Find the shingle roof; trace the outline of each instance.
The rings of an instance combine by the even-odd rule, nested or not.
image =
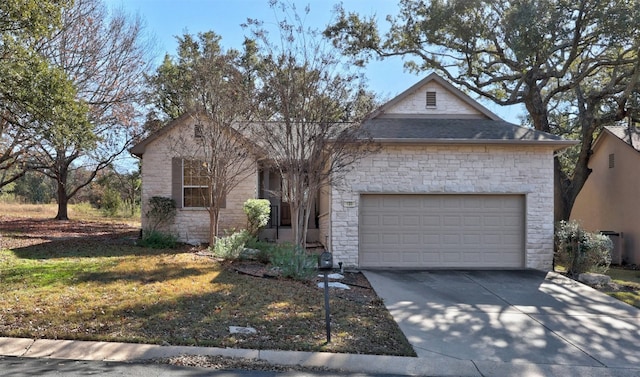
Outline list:
[[[640,128],[634,127],[630,128],[626,126],[608,126],[604,128],[615,136],[631,146],[638,151],[640,151]]]
[[[576,142],[564,139],[555,135],[516,125],[502,120],[482,119],[455,119],[415,118],[375,118],[365,121],[364,127],[373,139],[380,141],[436,143],[441,142],[486,143],[531,143],[546,142],[552,144],[572,145]]]

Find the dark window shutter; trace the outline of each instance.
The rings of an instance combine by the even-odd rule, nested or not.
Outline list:
[[[172,160],[172,179],[171,183],[172,189],[172,197],[175,201],[176,205],[176,208],[183,208],[183,185],[182,178],[183,180],[182,163],[182,158],[173,157]]]

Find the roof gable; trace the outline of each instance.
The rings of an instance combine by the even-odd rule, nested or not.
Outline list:
[[[505,121],[439,76],[432,73],[369,115],[364,122],[364,128],[373,139],[379,142],[390,143],[451,144],[519,144],[548,145],[557,150],[577,143],[577,141],[567,140],[555,135],[516,125]],[[428,103],[428,92],[435,92],[435,102]]]
[[[199,113],[190,113],[188,112],[171,121],[163,127],[153,133],[129,149],[130,153],[141,158],[145,152],[146,148],[153,142],[167,137],[171,132],[179,130],[191,135],[195,138],[196,126],[205,127],[208,121],[207,118]],[[228,136],[234,138],[238,141],[238,146],[242,145],[251,153],[258,157],[265,153],[256,142],[251,140],[248,136],[243,134],[237,130],[232,126],[221,130]]]
[[[391,100],[386,103],[369,115],[368,119],[393,117],[416,118],[461,119],[487,119],[501,121],[502,119],[435,73],[432,73]]]
[[[144,153],[147,146],[148,145],[155,140],[160,138],[167,134],[172,130],[177,127],[182,126],[194,117],[190,113],[186,113],[171,121],[163,127],[152,133],[129,149],[130,153],[138,157],[142,157]]]
[[[610,136],[614,139],[625,144],[639,152],[640,152],[640,128],[636,127],[618,126],[606,126],[597,138],[592,148],[594,151],[602,144],[605,137]]]

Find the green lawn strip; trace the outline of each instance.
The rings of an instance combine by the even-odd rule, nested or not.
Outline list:
[[[619,284],[634,286],[640,289],[640,270],[636,270],[617,268],[612,268],[606,273],[611,277],[613,281]]]
[[[93,250],[77,249],[72,245],[65,250],[54,248],[47,254],[36,248],[16,253],[4,250],[0,255],[0,336],[140,342],[146,343],[308,351],[325,351],[401,355],[412,355],[413,351],[381,303],[363,304],[332,296],[332,344],[325,344],[323,292],[311,283],[280,279],[266,279],[238,274],[209,259],[184,252],[150,252],[134,246],[112,245],[94,245]],[[231,335],[228,326],[249,326],[258,330],[256,335]],[[48,255],[55,257],[43,260]]]
[[[616,268],[612,268],[606,273],[611,277],[613,282],[619,285],[629,287],[629,291],[607,292],[610,296],[634,306],[640,308],[640,270],[636,270]]]
[[[640,308],[640,291],[636,291],[634,292],[609,292],[608,294],[613,297],[630,305]]]

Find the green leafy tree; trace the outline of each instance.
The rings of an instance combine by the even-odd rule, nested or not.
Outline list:
[[[30,166],[29,153],[42,137],[43,130],[53,123],[64,121],[79,127],[86,125],[86,106],[77,101],[75,88],[62,70],[54,66],[42,56],[39,46],[39,41],[52,35],[60,27],[62,11],[71,5],[72,1],[43,1],[7,0],[0,3],[0,187],[8,184],[23,176]]]
[[[325,30],[325,35],[360,64],[364,64],[373,56],[380,57],[400,56],[406,59],[406,67],[415,72],[434,70],[453,82],[480,96],[502,105],[523,104],[528,113],[528,121],[535,129],[578,138],[581,144],[573,151],[572,158],[555,157],[556,192],[555,197],[556,220],[568,219],[575,200],[591,171],[588,166],[594,139],[603,126],[629,119],[637,121],[638,110],[631,98],[638,92],[640,76],[640,8],[637,1],[619,0],[542,0],[538,1],[450,0],[413,1],[401,0],[399,15],[386,17],[391,26],[384,36],[379,32],[376,17],[362,17],[354,13],[348,13],[338,7],[338,20]]]
[[[22,177],[16,181],[12,191],[17,196],[23,199],[25,202],[33,204],[45,204],[50,203],[53,199],[55,194],[55,190],[50,180],[37,172],[29,171]]]

